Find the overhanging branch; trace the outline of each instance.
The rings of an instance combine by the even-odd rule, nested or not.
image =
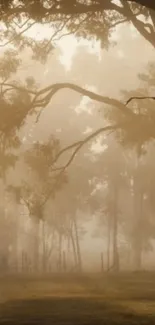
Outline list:
[[[125,104],[124,104],[120,101],[116,99],[107,97],[108,96],[103,96],[72,83],[56,83],[39,91],[34,98],[33,103],[35,105],[40,107],[43,106],[47,106],[55,94],[59,91],[66,88],[66,89],[70,89],[81,94],[81,95],[86,96],[93,100],[98,101],[98,102],[113,106],[117,108],[123,112],[121,113],[123,113],[129,116],[133,116],[135,114],[128,108],[127,108]],[[40,96],[45,96],[41,99],[39,99]]]
[[[125,115],[129,117],[131,117],[135,116],[135,114],[131,109],[126,106],[127,103],[123,103],[117,99],[108,97],[107,96],[103,96],[94,92],[72,83],[59,83],[53,84],[47,87],[42,89],[39,91],[35,91],[9,83],[1,83],[0,85],[2,88],[2,95],[9,91],[15,90],[22,93],[26,92],[30,94],[32,99],[27,114],[32,110],[35,108],[40,108],[40,109],[44,108],[49,104],[53,97],[57,93],[61,90],[64,89],[69,89],[74,91],[84,96],[88,97],[92,100],[112,106],[118,109]]]

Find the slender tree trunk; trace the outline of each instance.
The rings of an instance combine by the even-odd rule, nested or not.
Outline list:
[[[118,211],[117,207],[118,201],[118,191],[117,187],[115,187],[113,193],[114,193],[113,196],[113,268],[114,272],[118,272],[119,270],[119,261],[118,244]]]
[[[70,235],[71,242],[72,244],[73,254],[75,266],[76,269],[77,267],[77,263],[78,265],[77,258],[76,246],[73,234],[72,230],[71,228]]]
[[[6,193],[6,171],[5,158],[3,162],[3,160],[1,161],[2,169],[2,176],[3,190],[2,205],[4,208],[4,217],[6,220],[7,216],[7,209],[6,204],[7,206]],[[3,254],[5,255],[5,258],[7,262],[6,264],[9,265],[9,241],[10,240],[6,241],[5,253],[3,250]],[[1,146],[1,150],[3,155],[5,156],[6,154],[6,139],[4,135],[2,141]]]
[[[46,256],[47,258],[46,254],[47,256],[46,251],[46,240],[45,236],[46,238],[45,229],[45,223],[43,220],[42,227],[42,249],[43,247],[42,254],[42,270],[44,274],[47,270],[47,261]]]
[[[105,272],[104,271],[104,255],[102,251],[101,253],[101,273]]]
[[[70,232],[68,229],[67,236],[67,258],[69,261],[71,254],[71,241]]]
[[[38,221],[36,217],[34,225],[35,229],[33,230],[35,230],[34,239],[34,272],[38,273],[39,271],[39,246],[40,242],[39,239],[39,228],[40,224],[39,219]]]
[[[55,231],[53,228],[52,231],[51,237],[50,240],[51,238],[50,243],[50,248],[48,249],[47,258],[46,257],[48,265],[48,269],[52,270],[50,269],[52,269],[51,260],[52,253],[54,248],[55,236]]]
[[[59,239],[58,254],[58,271],[61,272],[62,270],[62,234],[60,229],[59,235]]]
[[[108,229],[107,233],[108,232],[107,236],[108,234],[107,239],[107,272],[110,268],[110,252],[111,238],[111,221],[109,216],[108,219],[108,224],[107,231]]]
[[[134,243],[133,241],[134,248],[133,246],[134,252],[134,262],[135,268],[138,272],[139,271],[142,269],[142,258],[143,240],[143,194],[142,192],[140,193],[136,193],[135,198],[135,216],[136,222],[134,232]]]
[[[81,272],[82,270],[82,262],[81,253],[79,239],[78,229],[77,225],[76,216],[74,216],[73,221],[75,236],[76,247],[77,255],[77,259],[78,265],[77,263],[78,269],[78,271]]]

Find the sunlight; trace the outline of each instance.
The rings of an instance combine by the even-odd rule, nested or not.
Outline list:
[[[62,55],[60,55],[59,59],[61,63],[65,66],[66,70],[71,70],[72,58],[75,53],[78,46],[78,42],[74,36],[72,35],[69,36],[67,36],[58,42],[58,46],[59,46],[62,52]]]
[[[86,45],[88,48],[88,52],[91,53],[95,53],[98,57],[100,60],[101,56],[101,52],[100,41],[90,41],[83,39],[79,40],[78,41],[74,35],[66,35],[64,38],[62,34],[61,37],[59,37],[53,40],[53,43],[58,47],[59,47],[62,53],[59,57],[60,62],[65,66],[66,70],[70,70],[71,69],[72,59],[78,47],[82,45]],[[50,40],[51,37],[53,32],[51,32],[51,27],[47,26],[44,26],[37,24],[34,26],[24,34],[28,36],[35,39],[38,41],[40,41],[46,38]],[[45,75],[47,72],[46,70]]]
[[[91,115],[92,114],[92,110],[94,106],[94,102],[93,104],[92,101],[89,97],[85,96],[83,96],[79,104],[79,105],[76,106],[75,111],[77,114],[81,114],[82,112],[86,112]],[[91,85],[85,85],[85,88],[89,90],[89,91],[96,92],[97,92],[97,88],[95,86]],[[89,107],[88,105],[89,103]]]
[[[101,136],[97,138],[96,141],[93,142],[91,146],[91,149],[94,153],[99,154],[103,153],[107,147],[107,146],[108,145],[102,144],[103,140],[103,136]]]

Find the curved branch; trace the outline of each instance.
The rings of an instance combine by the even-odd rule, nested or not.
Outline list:
[[[135,99],[140,100],[148,99],[155,100],[155,97],[151,96],[132,96],[134,97],[130,97],[126,102],[126,106],[127,105],[133,100],[137,100]]]
[[[81,149],[83,146],[89,142],[102,133],[107,131],[111,131],[113,132],[123,127],[124,127],[133,121],[133,119],[131,119],[127,121],[126,122],[112,125],[105,126],[98,129],[92,133],[84,139],[80,141],[74,143],[62,149],[58,154],[55,159],[52,163],[52,165],[56,163],[61,155],[65,152],[70,151],[70,150],[75,148],[75,149],[72,154],[68,161],[64,166],[56,168],[54,168],[50,171],[54,172],[59,170],[63,171],[71,164],[74,159],[76,155]]]
[[[63,89],[69,89],[74,91],[95,101],[106,104],[112,106],[113,106],[122,111],[122,113],[126,115],[131,117],[135,116],[135,113],[130,109],[126,107],[127,102],[125,104],[120,101],[119,100],[114,98],[110,98],[106,96],[103,96],[94,92],[72,83],[59,83],[53,84],[47,87],[42,89],[39,91],[33,91],[29,89],[12,84],[6,83],[0,83],[0,86],[4,87],[8,87],[2,91],[3,94],[14,89],[21,92],[27,92],[33,95],[33,98],[31,102],[30,109],[39,107],[42,108],[47,106],[50,102],[54,95],[59,91]],[[41,99],[39,98],[42,97]]]
[[[55,178],[55,183],[50,190],[48,194],[41,204],[41,207],[43,207],[46,203],[48,200],[61,179],[61,177],[65,171],[67,169],[74,159],[76,155],[84,145],[101,133],[105,131],[114,131],[117,129],[122,127],[126,123],[122,124],[118,124],[106,126],[99,129],[94,132],[83,140],[76,142],[62,149],[58,154],[55,159],[54,161],[53,159],[52,165],[56,163],[60,156],[65,152],[75,148],[75,149],[72,154],[68,161],[64,166],[56,168],[51,169],[51,172],[54,172],[59,171],[59,172]]]
[[[93,100],[106,104],[116,107],[120,110],[125,114],[130,115],[128,116],[133,116],[134,114],[131,110],[126,107],[126,105],[125,105],[118,100],[113,98],[108,98],[110,97],[100,95],[94,92],[88,90],[82,87],[72,83],[56,83],[39,91],[36,95],[33,101],[37,103],[37,98],[47,93],[47,95],[40,101],[39,99],[38,102],[40,106],[41,104],[44,106],[48,105],[50,101],[55,94],[62,89],[70,89],[81,94],[81,95],[86,96]]]

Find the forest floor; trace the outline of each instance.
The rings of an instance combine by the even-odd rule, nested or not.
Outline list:
[[[155,324],[155,273],[148,272],[144,273],[136,273],[128,274],[122,273],[118,275],[102,275],[88,274],[76,276],[70,275],[54,275],[46,278],[15,276],[17,277],[0,277],[0,324],[25,325],[41,324],[46,325],[78,325],[94,325],[136,325],[147,324],[151,325]]]

